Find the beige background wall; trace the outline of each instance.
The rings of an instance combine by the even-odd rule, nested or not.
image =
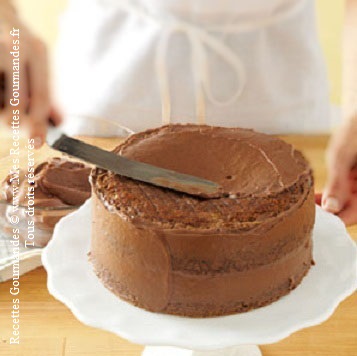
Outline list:
[[[315,0],[318,14],[318,23],[321,41],[322,46],[325,54],[331,86],[331,98],[333,103],[339,103],[341,83],[340,58],[341,58],[341,34],[343,18],[344,0]],[[46,41],[50,48],[54,49],[58,28],[58,15],[65,9],[67,0],[15,0],[23,17],[35,32]]]

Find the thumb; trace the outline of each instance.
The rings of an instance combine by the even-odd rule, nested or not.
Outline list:
[[[332,172],[329,177],[328,182],[325,189],[323,193],[321,204],[323,209],[332,213],[337,213],[341,211],[347,203],[350,191],[348,173],[340,171],[341,172]]]
[[[354,156],[346,144],[332,146],[329,150],[327,158],[328,176],[327,184],[323,193],[322,200],[322,207],[327,211],[334,213],[340,212],[344,207],[348,201],[350,193],[350,182],[349,177],[351,168],[353,164]]]

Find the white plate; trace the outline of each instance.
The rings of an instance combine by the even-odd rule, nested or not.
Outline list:
[[[297,288],[288,295],[270,305],[242,314],[204,319],[195,319],[152,313],[133,306],[119,299],[106,289],[97,278],[87,257],[90,244],[91,218],[90,214],[91,204],[90,200],[77,211],[62,219],[56,227],[53,238],[43,254],[43,263],[48,273],[48,289],[53,296],[68,306],[76,317],[85,324],[112,332],[132,342],[145,345],[162,345],[175,346],[189,349],[206,350],[222,348],[245,344],[265,344],[279,341],[297,330],[323,322],[331,315],[339,303],[357,288],[357,252],[356,245],[349,236],[342,222],[336,217],[323,211],[317,206],[317,218],[313,236],[315,265]]]

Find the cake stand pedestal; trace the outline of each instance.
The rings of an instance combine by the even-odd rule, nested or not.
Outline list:
[[[330,317],[340,302],[355,291],[357,286],[357,253],[356,244],[352,241],[340,219],[325,212],[320,207],[316,208],[316,222],[313,233],[314,257],[315,264],[297,288],[277,301],[267,306],[244,313],[214,318],[188,318],[149,312],[131,305],[121,300],[104,287],[94,273],[87,256],[90,249],[91,221],[91,201],[89,200],[77,211],[63,218],[56,226],[53,238],[42,254],[43,263],[48,275],[48,289],[53,296],[68,306],[74,315],[84,324],[112,332],[134,343],[148,345],[142,356],[259,356],[260,352],[258,346],[239,346],[243,345],[261,345],[277,342],[303,328],[319,324]]]
[[[142,356],[261,356],[262,354],[258,346],[252,345],[243,345],[234,347],[217,350],[205,351],[194,351],[172,347],[167,347],[161,346],[157,347],[153,346],[149,346],[144,349]]]

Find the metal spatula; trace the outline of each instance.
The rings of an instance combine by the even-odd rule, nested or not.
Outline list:
[[[52,130],[47,137],[47,143],[54,149],[85,161],[103,169],[109,170],[120,175],[151,184],[189,194],[207,198],[212,198],[219,197],[221,192],[220,185],[208,180],[193,176],[176,172],[133,160],[124,157],[88,144],[76,139],[69,137],[58,130]]]

